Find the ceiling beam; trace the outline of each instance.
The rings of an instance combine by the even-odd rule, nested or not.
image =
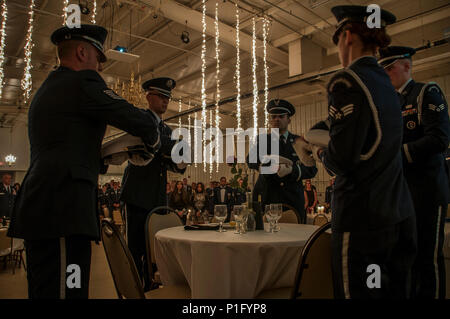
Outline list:
[[[179,23],[187,26],[201,33],[203,29],[202,22],[202,13],[184,6],[183,5],[171,0],[166,0],[162,2],[158,0],[140,0],[145,4],[150,5],[163,14],[167,18]],[[268,45],[268,60],[273,63],[288,68],[288,54],[281,50],[270,45]],[[235,47],[236,34],[235,33],[235,28],[219,21],[219,28],[222,41]],[[240,49],[247,52],[251,52],[252,46],[252,37],[249,35],[240,31]],[[206,30],[206,34],[210,36],[215,36],[214,23],[214,19],[206,15],[206,22],[207,26]],[[256,40],[257,47],[262,47],[264,43],[260,40]],[[262,57],[263,53],[258,50],[257,54]]]

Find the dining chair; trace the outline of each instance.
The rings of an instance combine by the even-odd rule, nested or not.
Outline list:
[[[8,263],[11,259],[12,255],[12,238],[8,237],[7,236],[7,230],[9,230],[5,227],[1,228],[0,229],[0,259],[3,259],[4,265],[4,269],[6,269]]]
[[[297,269],[295,280],[292,287],[284,287],[264,290],[255,298],[260,299],[330,299],[334,298],[331,263],[331,233],[326,231],[331,228],[331,223],[327,223],[317,229],[310,237],[305,244],[301,252]]]
[[[301,220],[300,213],[292,206],[288,204],[284,203],[282,205],[283,209],[283,213],[282,216],[279,221],[281,223],[292,223],[301,224]],[[291,213],[295,214],[295,218],[294,217]],[[284,220],[289,220],[287,221],[282,221]],[[283,216],[286,214],[286,217]],[[295,223],[294,221],[295,219],[296,219]]]
[[[314,225],[321,226],[329,222],[328,218],[323,214],[318,214],[318,215],[314,217],[313,224]]]
[[[190,299],[190,290],[188,286],[166,286],[143,293],[144,292],[135,263],[122,235],[115,224],[108,219],[103,219],[102,222],[101,232],[102,242],[111,272],[116,290],[119,299]]]
[[[154,271],[154,265],[156,265],[156,259],[154,253],[154,238],[156,233],[160,230],[172,227],[183,226],[182,222],[175,210],[167,206],[161,206],[153,209],[148,216],[146,222],[146,232],[145,230],[146,238],[146,244],[148,273],[152,281],[152,287],[156,287],[162,284],[159,275],[159,271]]]
[[[288,210],[283,212],[281,217],[278,222],[281,223],[286,223],[299,224],[299,220],[297,214],[292,210]]]

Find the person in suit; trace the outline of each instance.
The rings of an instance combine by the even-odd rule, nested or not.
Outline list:
[[[155,287],[148,273],[145,236],[145,225],[148,214],[155,208],[159,206],[167,206],[166,186],[168,170],[181,174],[185,172],[186,168],[186,163],[175,164],[172,160],[171,155],[171,148],[167,148],[167,152],[158,152],[153,160],[148,164],[144,166],[138,166],[134,165],[129,162],[124,173],[122,183],[122,189],[120,199],[126,204],[128,246],[130,250],[140,275],[144,283],[144,289],[147,291]],[[171,91],[176,87],[176,81],[170,78],[161,77],[149,80],[143,83],[142,88],[146,93],[146,97],[148,104],[148,109],[144,111],[152,117],[153,121],[157,122],[162,136],[168,139],[171,138],[172,131],[168,125],[162,120],[162,116],[166,112],[168,104],[171,98]],[[171,143],[172,147],[176,141],[172,141]]]
[[[241,204],[246,203],[246,193],[251,191],[249,187],[245,188],[244,187],[243,185],[244,181],[241,177],[238,181],[239,185],[239,186],[234,189],[233,188],[234,196],[234,204],[239,205],[243,205]]]
[[[233,189],[231,187],[227,186],[227,181],[226,177],[221,177],[220,180],[220,185],[214,189],[214,205],[227,205],[227,212],[228,210],[227,217],[225,221],[225,222],[229,222],[231,214],[231,210],[234,203]]]
[[[114,181],[111,188],[108,193],[108,198],[109,210],[112,215],[113,210],[117,210],[121,211],[122,207],[121,208],[120,195],[119,183],[115,181]]]
[[[312,178],[317,174],[317,168],[314,166],[308,166],[301,162],[299,156],[294,150],[293,145],[299,136],[289,132],[288,127],[291,121],[291,117],[295,114],[295,108],[290,102],[280,99],[273,99],[268,104],[268,108],[270,127],[275,128],[279,130],[279,156],[289,160],[294,164],[290,166],[280,164],[277,171],[269,174],[264,174],[260,173],[254,187],[253,201],[257,201],[257,195],[260,194],[262,198],[262,208],[269,204],[276,203],[284,203],[290,205],[295,208],[300,215],[300,219],[302,223],[306,223],[306,216],[304,208],[304,196],[302,180]],[[259,153],[259,144],[261,139],[267,139],[267,150],[268,155],[273,155],[271,149],[271,133],[258,137],[255,147],[258,155]],[[247,164],[251,169],[260,170],[263,165],[259,157],[254,164],[250,160],[251,151],[247,157]]]
[[[61,27],[52,33],[51,40],[57,47],[59,67],[50,73],[33,97],[28,114],[28,129],[31,154],[30,165],[14,204],[8,236],[25,239],[29,298],[88,298],[91,255],[91,241],[101,239],[97,206],[97,185],[99,172],[105,173],[107,168],[101,161],[101,143],[108,124],[140,137],[150,152],[155,152],[160,149],[161,143],[157,124],[152,116],[129,103],[108,87],[99,73],[106,58],[103,52],[103,45],[108,31],[101,26],[84,24],[77,28]],[[80,275],[80,284],[70,289],[66,284],[66,277],[75,271]],[[78,269],[66,268],[74,264],[78,265]]]
[[[446,288],[445,267],[443,250],[445,217],[447,210],[449,195],[448,185],[449,181],[444,155],[448,148],[450,131],[448,111],[448,105],[443,92],[436,83],[424,83],[416,82],[411,78],[412,68],[412,57],[415,53],[415,49],[408,47],[393,46],[380,50],[379,62],[384,68],[389,76],[394,87],[397,91],[401,106],[403,121],[403,131],[402,152],[404,172],[412,197],[416,214],[418,253],[413,270],[413,296],[419,298],[434,298],[445,299]]]
[[[14,201],[16,194],[16,190],[11,184],[12,175],[8,173],[6,173],[2,175],[2,181],[0,185],[0,217],[5,217],[9,218],[11,216],[11,212],[13,207]]]
[[[416,230],[413,203],[403,173],[401,151],[403,125],[400,105],[395,91],[387,75],[374,57],[378,49],[389,44],[390,40],[384,27],[395,22],[396,17],[388,11],[380,10],[380,28],[370,28],[366,22],[371,12],[366,6],[336,6],[331,9],[338,22],[333,40],[339,51],[339,57],[344,69],[333,76],[328,84],[328,120],[313,125],[313,129],[328,129],[330,138],[327,148],[312,146],[313,156],[325,166],[336,178],[332,202],[332,263],[335,298],[358,298],[369,299],[409,297],[411,269],[416,253]]]
[[[109,193],[107,188],[107,184],[104,184],[98,193],[98,198],[99,214],[103,217],[109,217],[112,212],[110,209],[109,197]],[[107,212],[106,214],[105,210],[106,208]]]

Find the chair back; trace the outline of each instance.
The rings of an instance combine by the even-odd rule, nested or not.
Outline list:
[[[116,225],[121,226],[125,223],[123,223],[122,215],[120,210],[115,209],[112,213],[113,213],[113,217],[112,215],[113,220]]]
[[[295,223],[300,224],[301,222],[301,217],[299,212],[292,206],[288,204],[284,203],[282,205],[283,209],[283,213],[282,216],[279,221],[281,223]],[[288,214],[285,218],[291,221],[292,222],[286,221],[282,221],[284,215],[291,210],[292,213],[288,213]],[[292,214],[293,212],[294,213],[297,221],[295,222],[292,221],[294,220]]]
[[[278,222],[281,223],[288,223],[299,224],[299,222],[297,214],[292,210],[288,210],[283,212],[281,217]]]
[[[331,234],[327,230],[331,228],[331,223],[326,223],[314,232],[307,241],[302,250],[292,295],[293,299],[301,298],[312,299],[330,299],[334,298],[332,275],[331,258],[332,254],[331,249]]]
[[[108,219],[103,219],[102,222],[101,234],[103,245],[115,286],[119,298],[134,299],[144,299],[145,297],[141,281],[140,281],[138,272],[131,254],[125,242],[116,225]]]
[[[319,214],[314,218],[313,223],[313,225],[322,226],[329,222],[327,217],[323,214]]]
[[[8,237],[7,238],[7,233],[8,229],[6,227],[4,228],[0,228],[0,256],[6,256],[10,254],[11,254],[12,240],[12,238]]]
[[[167,206],[161,206],[157,207],[151,211],[147,218],[146,225],[146,238],[147,258],[149,258],[148,263],[149,273],[153,279],[152,263],[156,263],[154,253],[154,238],[156,233],[160,230],[173,227],[183,226],[181,219],[179,218],[174,209]]]

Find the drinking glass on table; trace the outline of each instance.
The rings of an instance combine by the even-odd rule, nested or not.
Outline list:
[[[241,226],[243,215],[243,206],[241,205],[234,205],[233,209],[233,213],[234,219],[236,223],[235,234],[241,234]]]
[[[280,229],[278,224],[278,220],[281,218],[282,214],[282,204],[270,204],[270,215],[273,217],[274,221],[273,231],[277,233]]]
[[[275,219],[273,217],[271,213],[271,209],[270,206],[272,205],[265,205],[265,217],[266,219],[269,224],[269,232],[272,233],[273,233],[274,223]]]
[[[215,218],[219,221],[219,224],[220,226],[218,231],[220,232],[224,232],[227,230],[223,229],[223,221],[226,219],[227,215],[227,205],[215,205],[214,210],[214,214]]]

